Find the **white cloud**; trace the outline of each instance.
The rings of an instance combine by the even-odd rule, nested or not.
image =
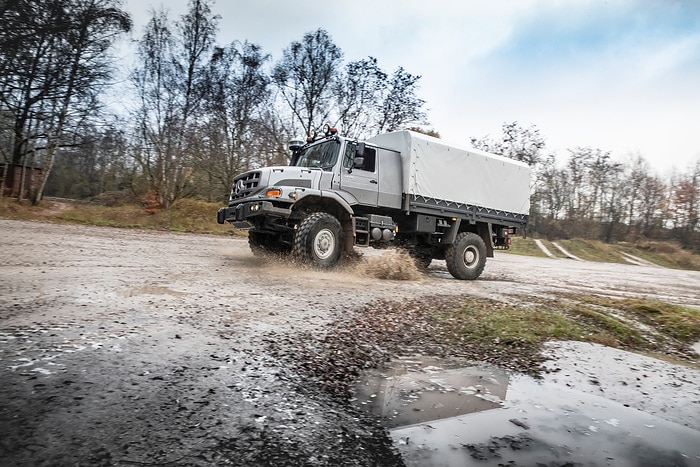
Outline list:
[[[422,76],[420,94],[427,102],[433,127],[449,140],[465,142],[469,137],[498,136],[502,123],[516,121],[524,125],[537,124],[551,147],[565,157],[567,147],[590,146],[613,151],[617,157],[637,150],[657,167],[683,166],[700,157],[700,147],[694,134],[700,126],[700,9],[691,2],[634,0],[606,2],[599,0],[494,0],[490,1],[358,0],[351,2],[282,1],[272,0],[218,0],[212,10],[222,16],[218,41],[223,45],[239,39],[259,44],[276,60],[291,42],[320,27],[326,29],[349,61],[375,56],[381,67],[390,72],[402,65],[408,72]],[[135,15],[137,37],[146,21],[149,5],[141,0],[128,0],[125,7]],[[167,5],[174,20],[186,10],[187,0],[168,0]]]

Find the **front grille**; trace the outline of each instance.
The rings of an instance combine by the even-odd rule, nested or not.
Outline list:
[[[230,200],[234,200],[247,197],[258,188],[261,176],[261,172],[257,171],[248,172],[234,179],[233,185],[230,196]]]

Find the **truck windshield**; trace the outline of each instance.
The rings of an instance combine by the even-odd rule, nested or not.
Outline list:
[[[331,169],[337,161],[340,145],[338,141],[330,140],[309,147],[302,150],[300,155],[295,165],[302,167],[316,167],[327,170]]]

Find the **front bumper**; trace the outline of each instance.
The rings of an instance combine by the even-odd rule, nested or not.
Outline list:
[[[254,219],[264,216],[282,218],[288,218],[291,214],[291,209],[287,208],[274,206],[270,201],[257,201],[242,203],[224,208],[220,208],[217,213],[217,222],[220,224],[227,222],[231,223],[234,227],[244,229],[251,229],[255,224]]]

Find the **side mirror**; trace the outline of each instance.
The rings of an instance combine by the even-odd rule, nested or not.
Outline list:
[[[293,152],[295,152],[302,148],[304,144],[304,142],[300,140],[290,140],[288,144],[288,149]]]
[[[356,157],[361,157],[364,155],[365,147],[365,143],[363,142],[359,142],[356,146]]]
[[[361,169],[364,164],[364,158],[362,157],[355,157],[353,161],[353,168],[359,168]]]

